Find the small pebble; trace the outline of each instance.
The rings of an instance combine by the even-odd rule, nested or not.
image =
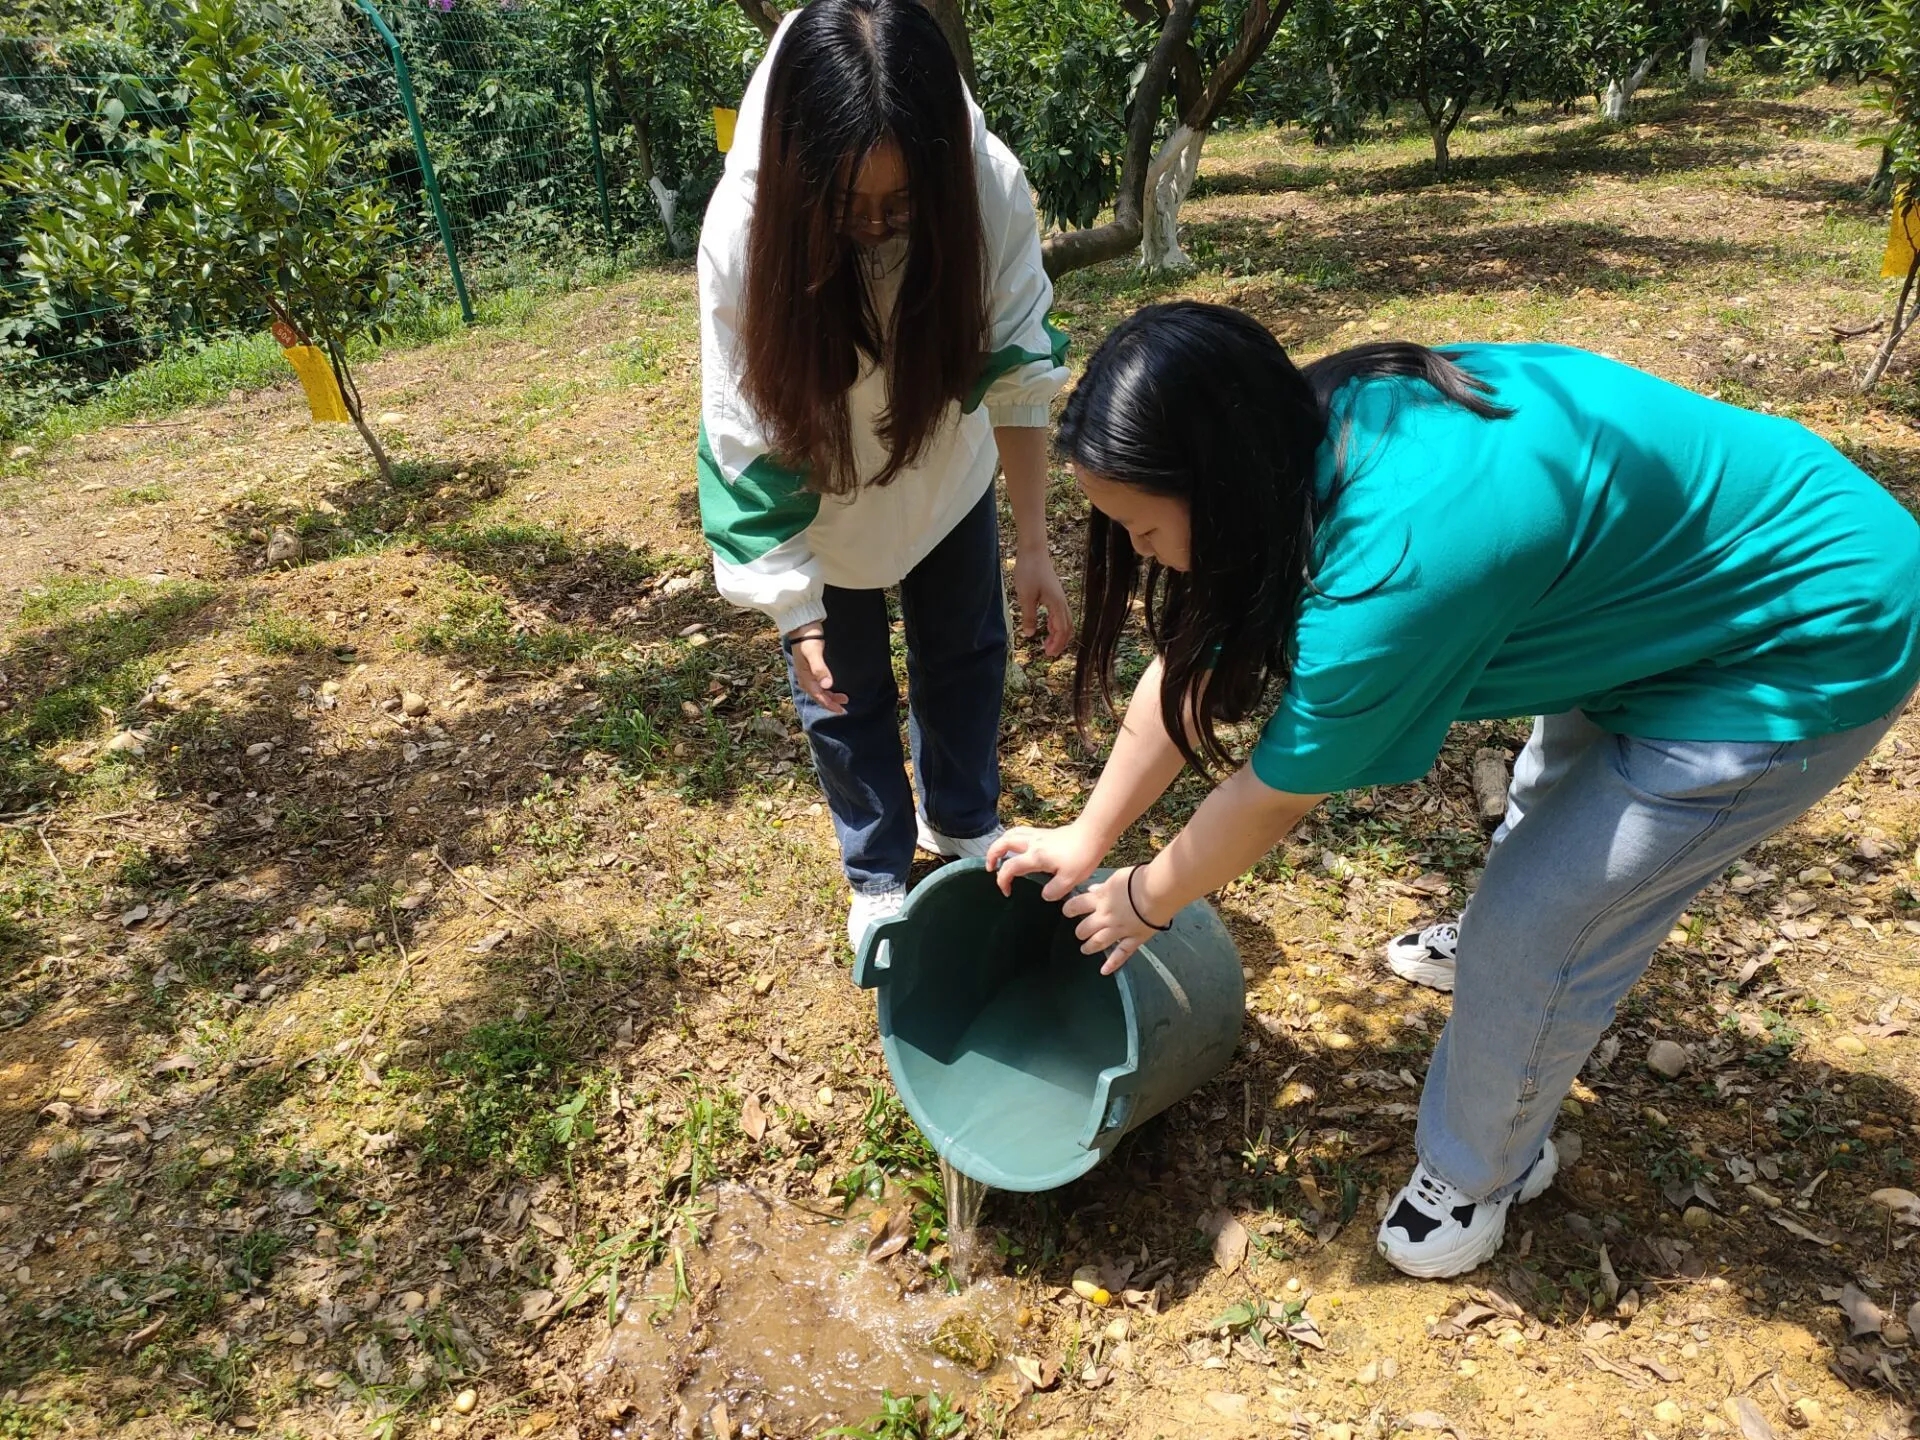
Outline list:
[[[1844,1054],[1855,1056],[1863,1056],[1868,1053],[1868,1046],[1862,1038],[1849,1032],[1835,1038],[1833,1042],[1834,1048]]]
[[[1682,1422],[1683,1414],[1680,1406],[1672,1400],[1662,1400],[1653,1407],[1653,1418],[1661,1424],[1676,1425]]]
[[[1676,1078],[1686,1071],[1690,1063],[1690,1056],[1683,1046],[1671,1040],[1659,1039],[1649,1045],[1646,1058],[1647,1068],[1668,1079]]]
[[[1824,1417],[1824,1411],[1821,1403],[1811,1397],[1801,1397],[1794,1402],[1794,1409],[1804,1423],[1810,1427],[1818,1425]]]
[[[453,1407],[456,1412],[464,1415],[472,1412],[477,1404],[477,1392],[471,1388],[461,1390],[454,1400]]]

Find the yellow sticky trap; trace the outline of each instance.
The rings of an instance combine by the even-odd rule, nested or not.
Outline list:
[[[728,153],[732,147],[738,112],[734,109],[715,107],[712,111],[715,129],[717,147],[720,153]]]
[[[347,423],[351,418],[332,368],[324,351],[313,345],[294,345],[282,349],[300,379],[309,402],[312,421],[320,423]]]
[[[1888,241],[1883,260],[1882,277],[1904,278],[1913,266],[1920,243],[1920,201],[1908,194],[1896,198],[1892,215]]]

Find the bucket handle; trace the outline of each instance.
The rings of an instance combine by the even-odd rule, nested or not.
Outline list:
[[[863,989],[874,989],[886,982],[891,972],[890,936],[904,934],[908,927],[907,919],[903,916],[876,923],[868,929],[854,963],[851,979],[856,986]]]
[[[1136,1101],[1134,1090],[1136,1071],[1134,1064],[1130,1062],[1103,1070],[1095,1083],[1088,1133],[1082,1137],[1082,1147],[1091,1150],[1104,1149],[1132,1124]]]

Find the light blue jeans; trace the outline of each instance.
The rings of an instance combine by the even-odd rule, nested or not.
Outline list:
[[[1868,755],[1902,712],[1898,707],[1882,719],[1849,731],[1798,742],[1735,743],[1649,740],[1605,732],[1579,711],[1539,718],[1514,770],[1506,821],[1497,832],[1481,885],[1461,919],[1453,1005],[1424,1084],[1417,1133],[1418,1156],[1429,1171],[1477,1200],[1495,1201],[1516,1191],[1551,1130],[1561,1103],[1625,996],[1693,897],[1748,848],[1800,817]]]

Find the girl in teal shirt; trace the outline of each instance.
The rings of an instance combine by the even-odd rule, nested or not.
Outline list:
[[[1549,1132],[1561,1101],[1625,995],[1690,899],[1745,849],[1803,813],[1872,750],[1920,678],[1920,524],[1870,478],[1797,423],[1725,406],[1598,355],[1547,345],[1364,345],[1298,369],[1256,321],[1224,307],[1182,303],[1145,309],[1112,332],[1067,403],[1057,441],[1091,503],[1076,699],[1082,726],[1109,692],[1116,643],[1138,596],[1157,655],[1135,690],[1101,780],[1081,818],[1060,829],[1009,831],[988,856],[1003,878],[1050,872],[1049,897],[1068,897],[1186,765],[1230,766],[1220,730],[1278,699],[1250,753],[1159,855],[1067,900],[1085,948],[1114,969],[1181,908],[1248,869],[1329,792],[1420,779],[1454,720],[1536,715],[1480,888],[1458,923],[1399,938],[1388,953],[1396,972],[1456,994],[1421,1097],[1416,1170],[1381,1224],[1379,1249],[1408,1274],[1446,1276],[1480,1265],[1500,1247],[1508,1208],[1545,1190],[1558,1164]]]

